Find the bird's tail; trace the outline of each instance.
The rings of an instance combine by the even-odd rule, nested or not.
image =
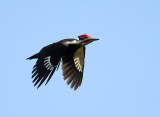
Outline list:
[[[38,53],[28,58],[27,57],[27,61],[29,59],[32,60],[30,59],[34,59],[38,58]]]

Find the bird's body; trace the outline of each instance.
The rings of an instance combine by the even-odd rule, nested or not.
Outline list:
[[[67,82],[68,86],[71,82],[71,88],[75,87],[74,88],[75,91],[81,84],[83,76],[84,65],[85,51],[85,45],[95,40],[99,40],[90,38],[91,37],[85,34],[84,35],[80,35],[79,38],[81,40],[71,39],[65,39],[55,43],[49,45],[41,49],[40,52],[28,58],[29,59],[38,59],[36,63],[33,68],[32,74],[33,82],[35,86],[38,84],[38,89],[47,78],[46,84],[47,84],[49,80],[50,80],[56,69],[58,70],[61,60],[62,60],[62,64],[63,74],[65,80],[68,79]]]

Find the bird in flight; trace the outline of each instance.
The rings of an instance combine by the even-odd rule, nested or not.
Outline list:
[[[78,36],[79,40],[73,39],[65,39],[58,42],[56,42],[47,46],[46,46],[40,50],[41,51],[26,59],[37,59],[36,63],[33,67],[32,75],[34,86],[38,85],[37,89],[38,88],[42,85],[45,80],[47,80],[45,84],[47,84],[56,70],[58,70],[59,66],[62,60],[62,67],[64,80],[68,79],[67,80],[67,85],[71,84],[71,88],[74,88],[75,91],[81,85],[82,81],[84,68],[85,50],[85,46],[90,43],[100,39],[92,38],[87,34],[83,34],[83,35]]]

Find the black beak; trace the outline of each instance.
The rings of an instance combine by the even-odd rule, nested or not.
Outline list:
[[[92,41],[96,41],[100,39],[95,38],[91,38],[88,40]]]
[[[83,45],[88,45],[88,44],[93,42],[94,41],[100,40],[96,38],[88,38],[86,39],[85,39],[82,41]]]

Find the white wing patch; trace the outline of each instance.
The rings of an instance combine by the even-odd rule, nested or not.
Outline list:
[[[49,56],[45,58],[44,61],[44,65],[47,69],[48,70],[53,70],[54,67],[53,66],[51,63],[50,58],[51,60],[51,56]]]
[[[85,48],[81,47],[75,52],[74,57],[74,62],[76,67],[79,72],[82,72],[83,71],[84,61],[84,49]]]

